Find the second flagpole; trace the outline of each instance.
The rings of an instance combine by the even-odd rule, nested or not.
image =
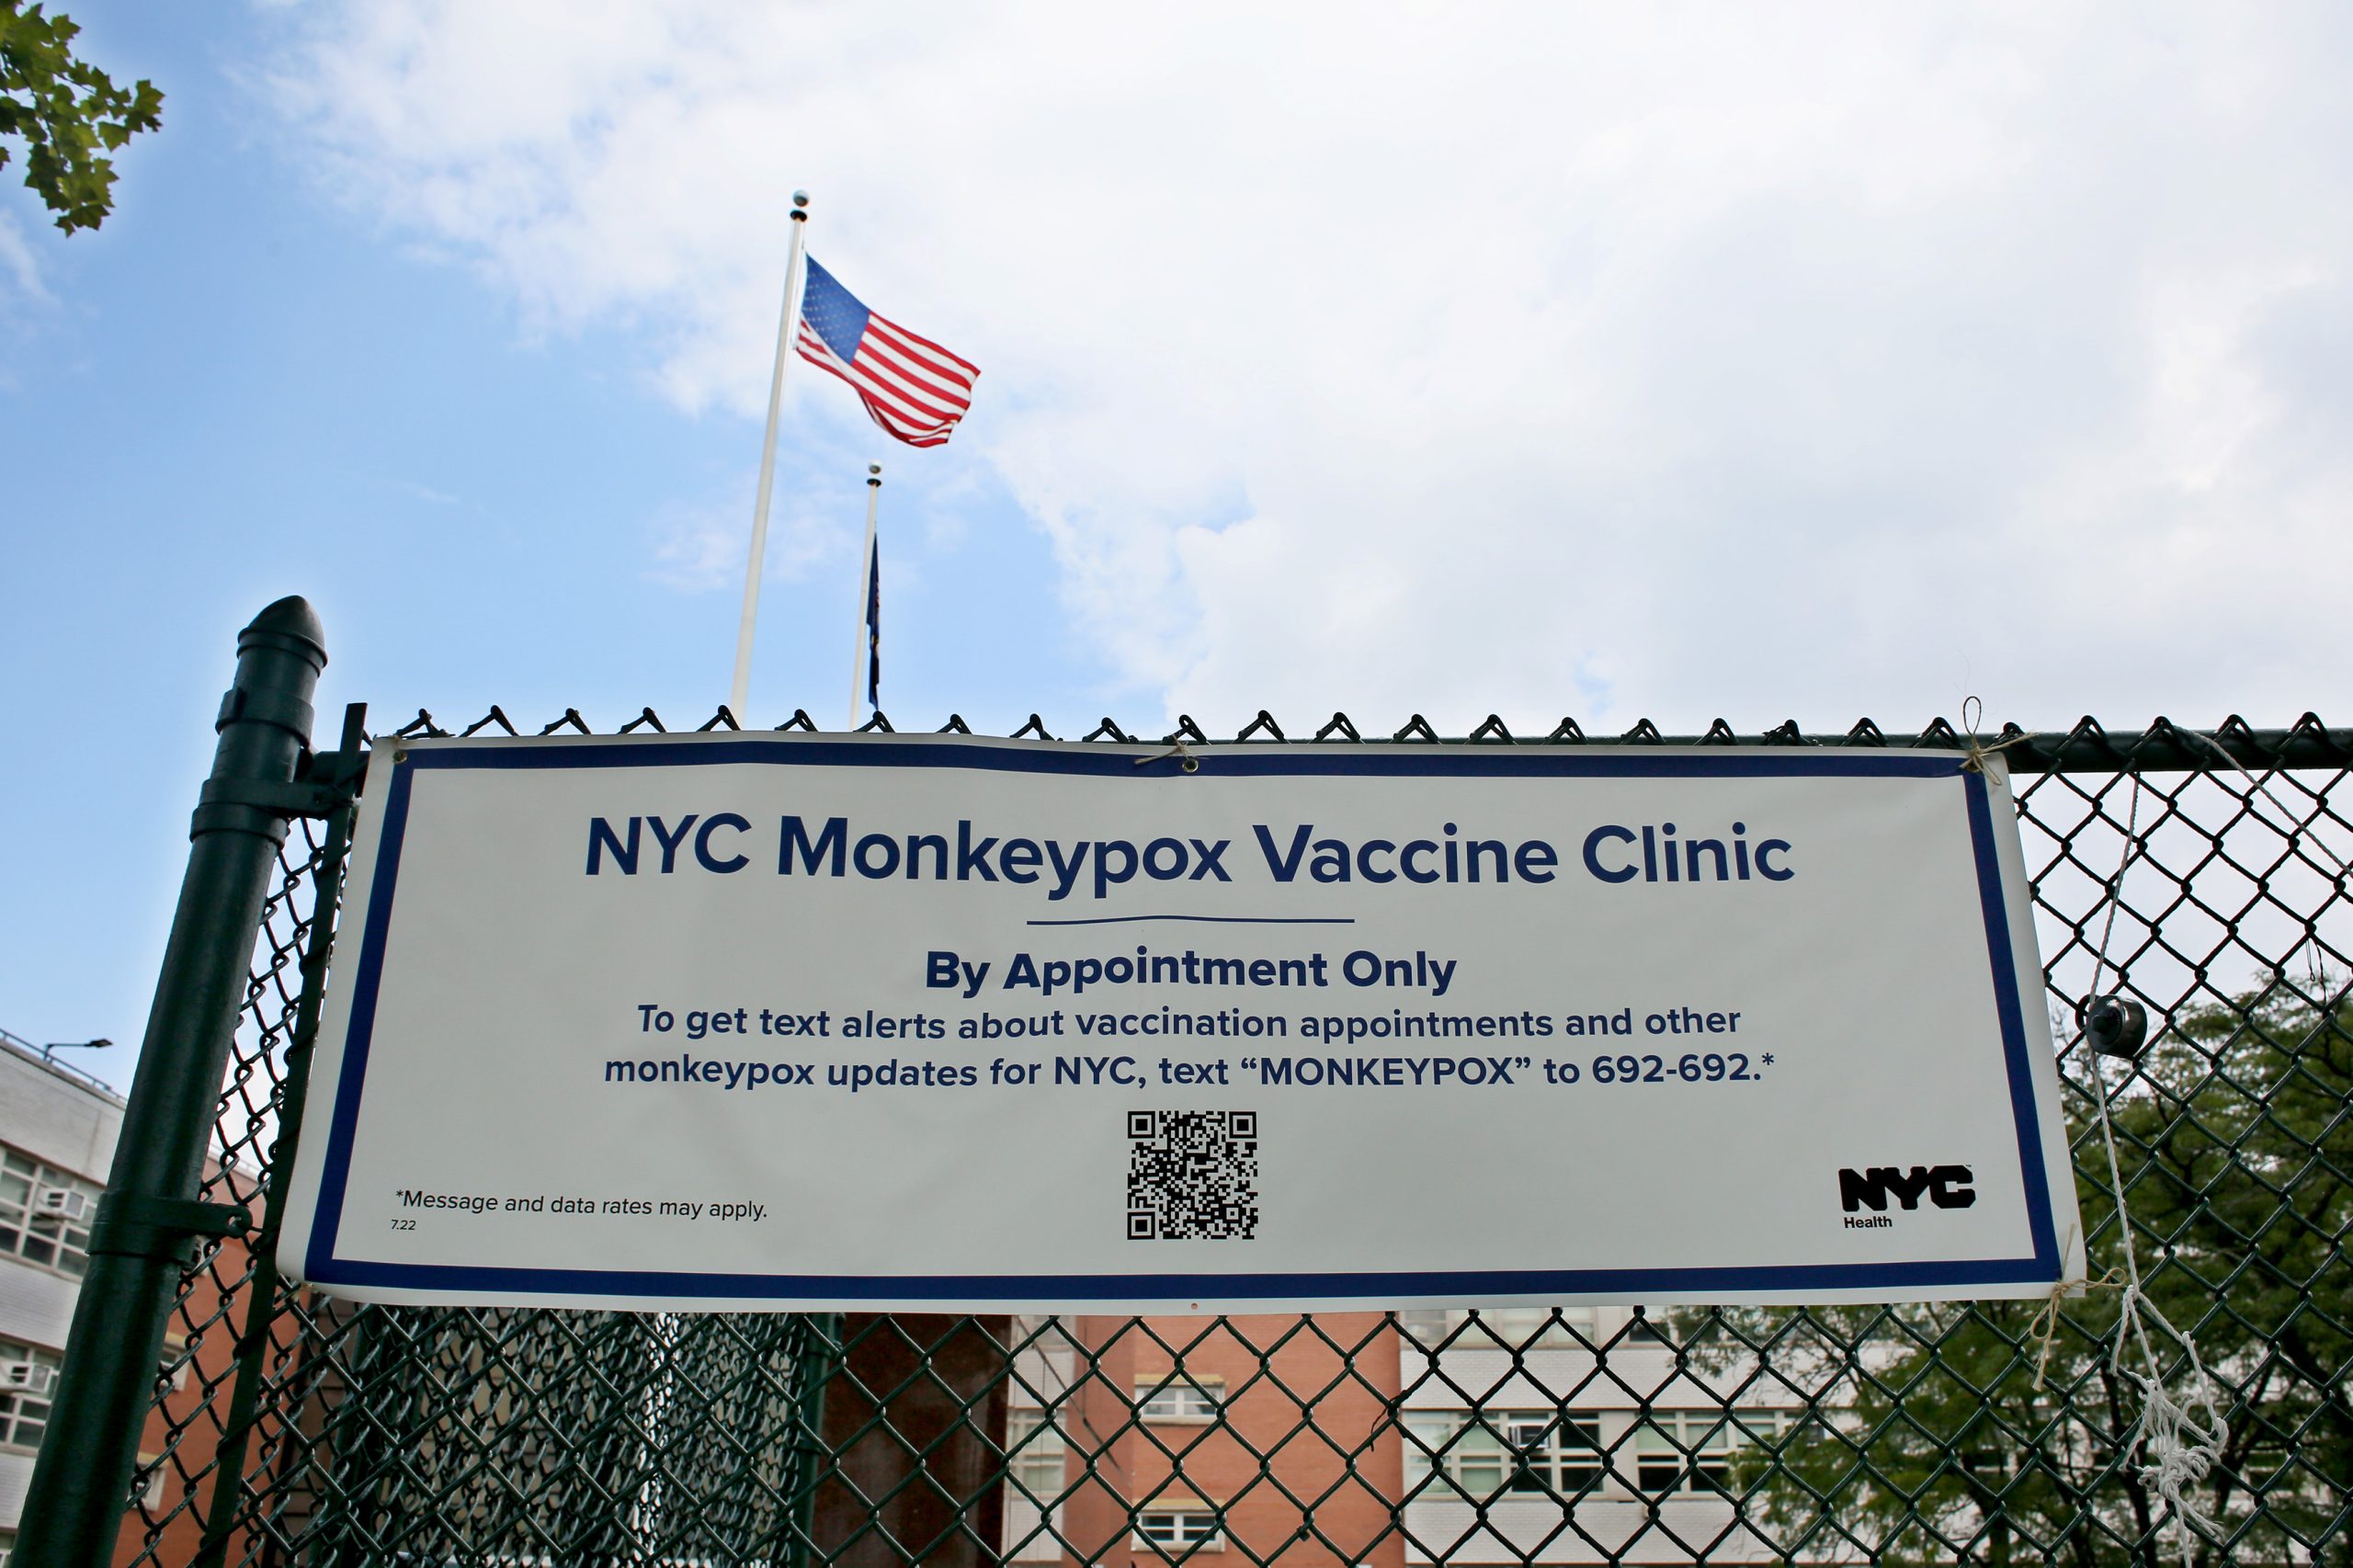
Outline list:
[[[748,680],[766,551],[782,386],[790,352],[805,248],[805,226],[809,196],[798,189],[792,194],[791,232],[784,301],[772,375],[756,492],[754,524],[729,707],[738,726],[747,723]]]
[[[853,663],[847,727],[854,731],[858,725],[859,700],[858,694],[861,673],[870,669],[875,652],[872,640],[880,631],[873,623],[877,541],[877,511],[879,497],[881,464],[870,464],[868,482],[869,492],[861,574],[861,589],[858,597],[857,653]]]

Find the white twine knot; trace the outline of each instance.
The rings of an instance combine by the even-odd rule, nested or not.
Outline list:
[[[1974,695],[1965,698],[1962,707],[1962,737],[1967,751],[1961,765],[1963,770],[1983,772],[1987,760],[2010,747],[2034,739],[2036,732],[2024,732],[1991,745],[1981,744],[1977,738],[1978,726],[1982,722],[1983,704]]]
[[[2037,1346],[2036,1369],[2033,1390],[2039,1393],[2045,1388],[2048,1361],[2056,1343],[2065,1301],[2073,1296],[2086,1295],[2095,1290],[2126,1289],[2126,1283],[2120,1270],[2112,1267],[2099,1278],[2086,1279],[2073,1286],[2063,1278],[2056,1282],[2028,1327],[2027,1338]],[[2074,1256],[2076,1246],[2076,1233],[2071,1225],[2066,1244],[2062,1249],[2063,1259]]]
[[[1199,762],[1181,737],[1171,737],[1174,745],[1171,750],[1134,759],[1134,766],[1142,767],[1164,760],[1177,759],[1182,772],[1188,774],[1199,771]]]

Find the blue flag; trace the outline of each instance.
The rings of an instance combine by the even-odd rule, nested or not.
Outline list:
[[[869,567],[869,591],[866,608],[866,621],[869,643],[869,703],[879,710],[880,633],[879,538],[874,541]]]

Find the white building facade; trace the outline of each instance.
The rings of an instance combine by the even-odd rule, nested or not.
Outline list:
[[[1782,1560],[1765,1540],[1740,1524],[1731,1495],[1743,1449],[1773,1441],[1798,1412],[1798,1395],[1782,1389],[1780,1403],[1764,1388],[1677,1366],[1676,1354],[1631,1308],[1572,1306],[1401,1312],[1406,1528],[1409,1562],[1470,1564],[1766,1562]]]
[[[1197,1320],[1153,1320],[1156,1333],[1126,1332],[1126,1319],[1018,1320],[1010,1388],[1004,1546],[1010,1562],[1082,1564],[1219,1560],[1229,1548],[1210,1497],[1233,1505],[1233,1528],[1265,1549],[1279,1538],[1245,1517],[1239,1499],[1315,1498],[1323,1540],[1296,1550],[1302,1562],[1331,1561],[1330,1540],[1367,1542],[1348,1562],[1370,1568],[1485,1568],[1489,1565],[1763,1563],[1789,1561],[1743,1521],[1735,1496],[1758,1483],[1756,1460],[1808,1415],[1800,1390],[1734,1357],[1682,1355],[1631,1307],[1401,1311],[1394,1334],[1299,1335],[1296,1319],[1240,1319],[1234,1345]],[[1134,1505],[1132,1551],[1108,1551],[1105,1524],[1053,1499],[1097,1499]],[[1237,1386],[1277,1402],[1249,1447],[1221,1439]],[[1347,1365],[1282,1368],[1277,1346],[1346,1346]],[[1351,1451],[1361,1484],[1336,1485],[1326,1462],[1334,1444]],[[1175,1373],[1138,1346],[1199,1346]],[[1370,1416],[1339,1408],[1389,1388]],[[1293,1427],[1319,1435],[1295,1444],[1285,1439]]]
[[[82,1276],[86,1269],[89,1232],[119,1137],[124,1101],[104,1084],[44,1057],[37,1047],[0,1029],[0,1568],[12,1551],[35,1458],[47,1421]]]

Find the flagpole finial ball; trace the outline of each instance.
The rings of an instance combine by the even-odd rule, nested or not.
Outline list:
[[[880,463],[870,464],[868,482],[870,485],[879,485],[881,469]]]
[[[804,209],[809,205],[810,199],[809,193],[804,189],[796,189],[792,194],[791,198],[792,205],[797,209]]]

